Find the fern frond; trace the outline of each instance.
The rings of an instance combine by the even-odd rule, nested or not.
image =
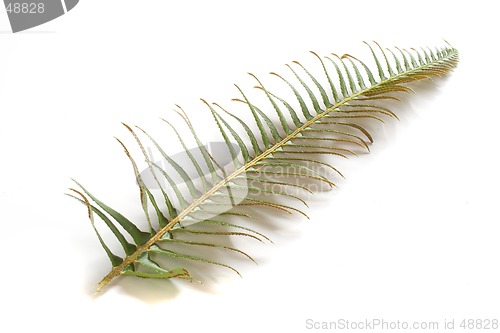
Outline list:
[[[247,253],[223,243],[221,239],[228,236],[243,236],[260,241],[269,239],[260,233],[237,223],[229,222],[219,217],[234,216],[253,218],[249,214],[254,207],[262,207],[286,214],[298,213],[308,217],[302,210],[279,201],[283,196],[307,206],[301,194],[313,192],[303,182],[319,182],[331,187],[335,185],[334,180],[318,171],[324,166],[336,175],[343,177],[333,164],[322,159],[322,155],[342,157],[357,155],[359,149],[368,151],[373,138],[366,126],[367,121],[384,122],[383,118],[398,118],[393,111],[379,103],[387,100],[402,101],[397,95],[414,91],[408,84],[417,81],[448,74],[458,63],[458,51],[449,45],[438,49],[385,49],[375,42],[367,44],[377,71],[372,72],[368,64],[349,54],[338,56],[334,54],[324,58],[312,52],[318,60],[323,79],[316,77],[298,61],[287,66],[295,82],[273,72],[293,94],[295,101],[288,101],[267,89],[258,77],[250,73],[257,83],[256,88],[264,94],[267,105],[255,105],[240,87],[236,86],[240,96],[234,100],[245,105],[253,120],[251,125],[218,104],[202,100],[221,135],[230,160],[230,170],[201,142],[188,115],[179,107],[177,113],[188,128],[187,134],[197,143],[195,149],[190,149],[177,128],[168,121],[164,120],[180,141],[192,173],[165,152],[157,142],[143,129],[124,125],[132,135],[141,150],[154,181],[154,186],[160,189],[161,195],[155,197],[150,184],[146,184],[135,161],[123,143],[118,140],[131,163],[139,190],[139,198],[150,230],[144,231],[124,216],[98,199],[79,183],[75,182],[79,189],[71,189],[73,193],[69,195],[85,205],[94,230],[112,265],[111,271],[98,285],[98,291],[119,275],[130,275],[145,278],[168,279],[172,278],[191,279],[191,275],[185,268],[172,266],[171,262],[190,260],[225,267],[239,274],[235,268],[218,261],[180,251],[179,246],[190,248],[216,248],[233,252],[254,261]],[[99,216],[124,250],[122,255],[115,254],[101,237],[94,222],[94,213]],[[156,147],[168,165],[168,169],[151,160],[136,130]],[[236,122],[246,135],[239,134],[240,130],[231,125],[231,121]],[[180,189],[180,182],[187,186],[187,192]],[[166,210],[160,207],[161,200],[165,203]],[[274,115],[279,121],[272,121]],[[303,96],[299,90],[307,92]],[[150,216],[150,208],[155,214]]]

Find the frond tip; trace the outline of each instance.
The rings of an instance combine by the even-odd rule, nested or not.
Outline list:
[[[267,105],[256,105],[249,94],[236,85],[239,96],[233,100],[244,105],[252,119],[250,123],[215,103],[202,102],[213,119],[213,127],[220,133],[222,141],[208,144],[203,144],[186,112],[179,107],[177,113],[188,129],[182,132],[165,119],[185,150],[174,156],[167,155],[160,145],[143,129],[137,134],[131,126],[124,125],[138,145],[148,166],[142,172],[123,142],[118,140],[132,166],[145,221],[134,222],[96,198],[85,188],[75,181],[79,189],[71,189],[68,195],[83,204],[100,243],[110,260],[112,269],[98,285],[98,292],[116,277],[126,275],[144,278],[167,279],[176,278],[193,280],[187,267],[178,267],[179,262],[194,262],[218,266],[240,274],[236,269],[211,257],[204,250],[222,251],[255,261],[250,255],[225,243],[227,236],[243,236],[262,242],[270,239],[240,222],[243,217],[252,219],[251,212],[256,209],[268,210],[278,214],[307,214],[293,205],[300,203],[308,206],[303,196],[314,192],[312,184],[335,186],[334,177],[343,177],[335,166],[335,158],[353,156],[368,150],[373,138],[366,126],[369,121],[384,122],[384,118],[398,118],[395,112],[380,103],[387,101],[399,101],[402,93],[415,92],[409,85],[414,82],[444,76],[454,69],[458,62],[458,51],[448,44],[440,48],[384,49],[377,42],[367,43],[374,67],[349,54],[321,58],[318,54],[311,52],[318,61],[320,76],[296,61],[287,66],[291,79],[281,74],[271,73],[282,81],[284,88],[291,91],[294,100],[288,100],[269,90],[256,75],[249,74],[256,80],[258,92],[264,94]],[[107,244],[94,220],[94,213],[101,219],[110,236],[117,240],[121,253]],[[162,156],[164,164],[148,156],[142,139],[150,142]],[[184,139],[187,134],[197,144],[190,149]],[[141,222],[147,222],[148,231],[141,230]]]

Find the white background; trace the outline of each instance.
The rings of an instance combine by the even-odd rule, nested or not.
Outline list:
[[[495,36],[500,27],[494,2],[420,1],[181,1],[83,0],[65,16],[23,33],[11,34],[6,13],[0,9],[0,207],[2,262],[0,273],[1,323],[9,332],[128,331],[132,330],[230,332],[306,332],[306,319],[318,321],[381,319],[388,321],[433,321],[500,318],[499,172],[497,131],[500,111],[496,100],[498,47]],[[140,207],[127,208],[128,188],[134,190],[130,165],[113,135],[131,141],[120,121],[157,129],[158,117],[173,117],[172,106],[178,102],[193,116],[201,135],[211,136],[213,126],[206,126],[200,97],[231,106],[229,99],[237,96],[233,82],[250,91],[254,83],[245,73],[251,70],[267,80],[269,87],[281,87],[279,81],[264,74],[270,71],[286,72],[285,62],[312,59],[307,51],[366,54],[362,41],[375,39],[385,46],[418,46],[439,44],[443,37],[460,51],[460,65],[450,77],[424,85],[400,110],[401,122],[391,121],[376,131],[372,154],[353,158],[342,169],[347,179],[338,182],[340,189],[319,195],[310,202],[309,221],[299,217],[286,220],[268,234],[275,244],[244,243],[246,251],[255,254],[260,265],[239,265],[243,278],[220,269],[209,268],[202,285],[180,281],[145,281],[131,278],[116,280],[101,296],[93,296],[94,285],[108,272],[109,264],[92,231],[82,206],[63,195],[75,177],[112,205],[138,211]]]

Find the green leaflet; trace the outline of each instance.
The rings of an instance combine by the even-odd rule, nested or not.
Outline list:
[[[240,97],[235,100],[245,104],[253,121],[247,122],[240,116],[225,110],[216,103],[210,104],[202,100],[213,119],[212,128],[219,133],[223,144],[227,148],[233,169],[229,170],[218,159],[217,151],[212,152],[197,135],[196,125],[181,108],[175,113],[184,120],[185,128],[177,128],[165,120],[183,147],[187,161],[177,161],[169,156],[158,142],[145,131],[139,128],[141,137],[147,138],[173,170],[168,172],[149,158],[141,139],[129,126],[125,125],[139,146],[147,166],[154,176],[153,185],[146,185],[138,163],[132,157],[125,145],[119,140],[133,167],[133,176],[139,188],[139,203],[144,210],[145,221],[132,221],[99,200],[77,182],[82,191],[71,189],[74,193],[68,195],[85,205],[89,218],[101,245],[110,260],[112,268],[98,286],[98,291],[120,275],[162,279],[178,278],[193,280],[187,268],[177,266],[179,262],[196,261],[227,268],[239,274],[237,270],[219,259],[206,257],[202,249],[216,248],[240,254],[253,261],[252,256],[223,242],[229,236],[241,236],[261,241],[270,239],[240,222],[245,218],[254,223],[252,210],[263,208],[287,214],[306,214],[293,205],[300,203],[307,206],[304,195],[314,194],[309,185],[320,182],[333,187],[335,178],[344,176],[335,168],[335,158],[368,152],[373,139],[366,125],[369,122],[383,123],[386,118],[397,118],[396,113],[380,103],[387,101],[400,101],[401,94],[415,91],[408,85],[415,81],[448,74],[458,64],[458,51],[449,45],[439,48],[385,49],[375,42],[366,43],[371,53],[373,66],[349,54],[322,58],[314,52],[319,71],[314,72],[295,60],[289,68],[292,80],[273,72],[285,89],[293,93],[293,100],[288,100],[267,89],[262,80],[251,74],[258,84],[257,89],[267,103],[258,106],[252,97],[236,85]],[[94,215],[98,216],[116,239],[124,253],[116,255],[98,231]],[[199,157],[194,156],[186,142],[187,137],[195,141]],[[175,245],[192,250],[198,249],[198,254],[180,252]],[[144,232],[137,226],[148,223],[151,232]],[[187,169],[195,170],[196,176],[190,175]],[[183,184],[189,193],[182,193]],[[166,212],[159,204],[165,202]],[[164,189],[161,180],[167,180]],[[155,212],[150,217],[149,208]],[[159,171],[158,178],[153,170]]]
[[[128,233],[133,239],[136,245],[141,245],[148,241],[151,235],[149,233],[141,231],[137,226],[121,214],[116,211],[110,207],[106,205],[96,198],[85,189],[82,185],[75,181],[75,182],[85,193],[89,197],[107,213],[117,221]]]
[[[147,271],[137,271],[133,266],[129,265],[122,270],[120,274],[126,275],[130,275],[145,278],[165,279],[174,278],[182,278],[191,279],[190,275],[186,270],[181,268],[177,268],[172,270],[166,270],[161,267],[157,263],[150,259],[149,254],[145,252],[140,255],[135,261],[136,265],[142,266],[150,270]]]

